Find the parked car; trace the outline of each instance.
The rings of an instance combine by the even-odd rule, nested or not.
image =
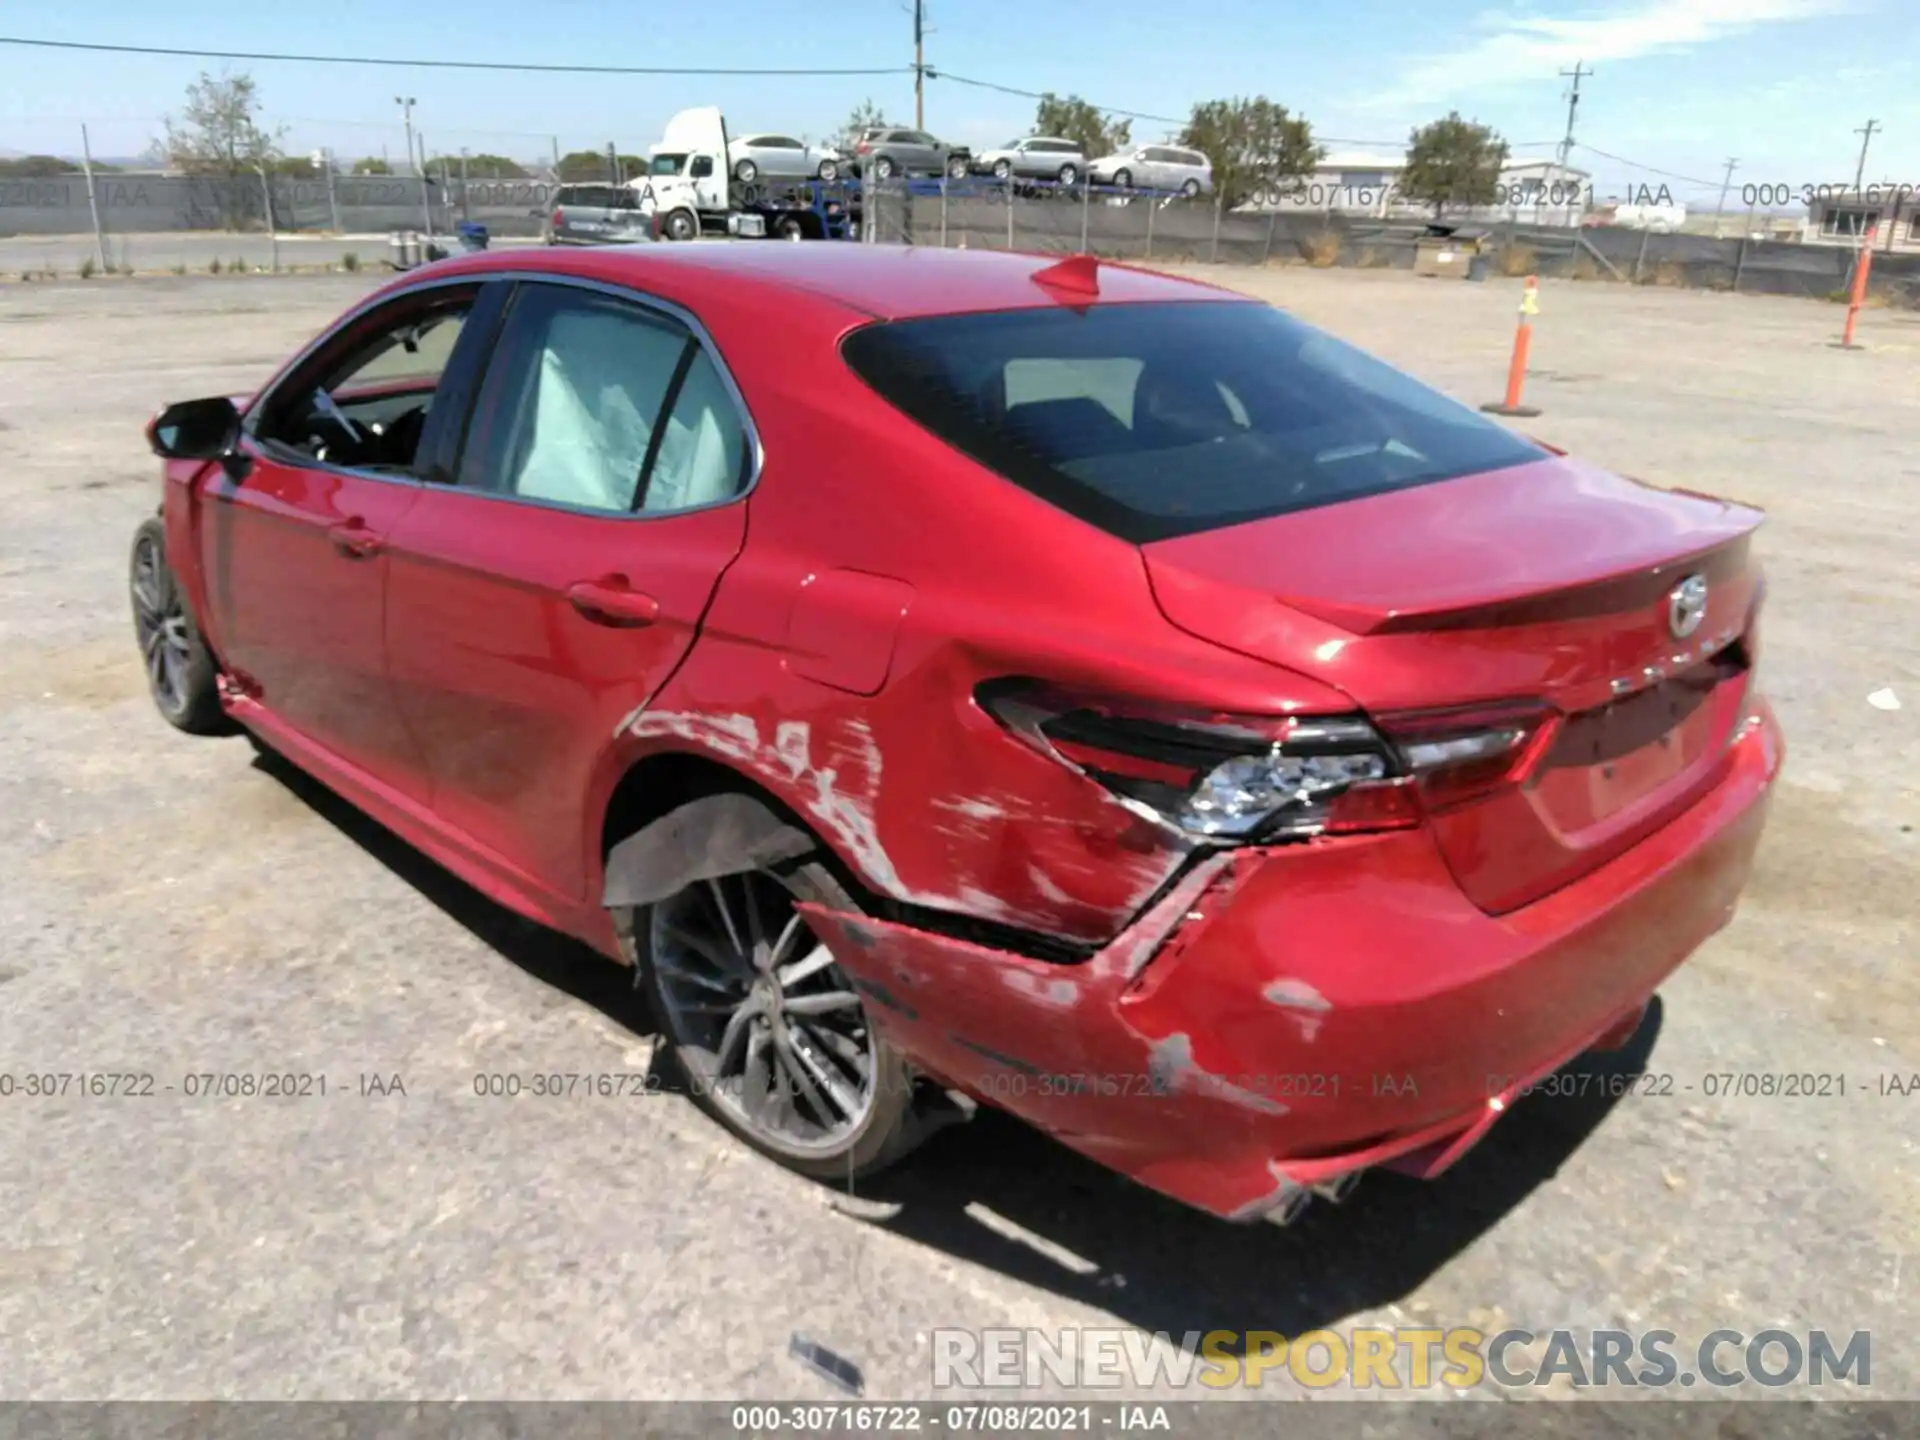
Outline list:
[[[962,179],[969,173],[971,157],[966,147],[948,145],[926,132],[896,127],[874,127],[861,132],[854,142],[853,174],[884,180],[899,175],[945,176]]]
[[[1189,197],[1212,193],[1213,187],[1212,166],[1206,155],[1197,150],[1169,145],[1143,145],[1128,151],[1099,158],[1091,163],[1091,174],[1095,183],[1134,188],[1179,192]]]
[[[1012,178],[1049,180],[1071,185],[1087,172],[1086,158],[1075,141],[1055,137],[1029,136],[974,156],[971,167],[976,173],[989,174],[1003,181]]]
[[[801,1172],[844,1183],[899,1159],[931,1127],[979,1103],[999,1105],[1146,1185],[1223,1217],[1287,1219],[1377,1165],[1433,1176],[1475,1143],[1519,1095],[1587,1049],[1625,1043],[1666,975],[1732,915],[1784,753],[1755,671],[1762,586],[1750,507],[1618,478],[1519,435],[1283,312],[1216,287],[1080,258],[858,246],[670,246],[455,256],[361,299],[250,397],[171,404],[148,424],[165,498],[132,545],[134,629],[160,714],[192,733],[238,724],[498,902],[635,966],[693,1103]]]
[[[649,217],[643,211],[633,188],[604,183],[593,184],[573,183],[559,185],[550,203],[542,236],[547,245],[627,243],[650,241],[654,238]]]
[[[739,181],[748,185],[766,179],[818,179],[832,181],[838,178],[846,159],[835,148],[808,144],[790,136],[763,133],[740,136],[731,140],[728,149],[730,174]]]

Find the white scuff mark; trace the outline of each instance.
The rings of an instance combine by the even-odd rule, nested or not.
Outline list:
[[[1062,889],[1038,866],[1028,865],[1027,870],[1029,879],[1035,890],[1051,902],[1062,905],[1074,903],[1072,896]]]
[[[790,778],[797,780],[810,766],[810,735],[807,721],[784,721],[777,726],[774,747],[776,753],[786,768]]]
[[[1007,810],[999,805],[981,798],[966,797],[952,800],[938,800],[934,802],[935,808],[950,811],[977,821],[990,821],[1012,818]]]
[[[1262,994],[1268,1002],[1293,1013],[1290,1017],[1299,1029],[1302,1040],[1310,1043],[1315,1039],[1322,1025],[1324,1016],[1332,1010],[1332,1004],[1313,986],[1303,980],[1284,978],[1271,983]]]
[[[1882,688],[1868,695],[1867,702],[1871,707],[1884,711],[1897,711],[1902,708],[1899,698],[1891,688]]]
[[[667,735],[697,743],[742,762],[751,762],[757,759],[760,746],[759,728],[751,717],[743,714],[706,715],[690,712],[655,712],[642,714],[630,725],[630,732],[639,739]]]
[[[1072,1008],[1081,998],[1081,988],[1074,980],[1067,978],[1045,978],[1017,968],[1008,967],[1001,972],[1003,984],[1009,989],[1052,1007],[1062,1009]]]
[[[963,907],[983,916],[999,919],[1007,919],[1015,915],[1010,907],[999,897],[968,884],[962,884],[957,889],[955,900]]]
[[[1243,1087],[1226,1077],[1217,1075],[1201,1067],[1194,1058],[1190,1036],[1183,1032],[1176,1032],[1153,1044],[1149,1054],[1148,1074],[1156,1093],[1173,1093],[1185,1088],[1268,1115],[1285,1115],[1288,1107],[1266,1095]]]

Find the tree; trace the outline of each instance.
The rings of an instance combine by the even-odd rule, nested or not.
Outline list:
[[[186,102],[179,114],[165,120],[164,152],[169,164],[185,173],[233,179],[248,175],[280,158],[279,142],[284,131],[266,129],[258,121],[260,102],[255,81],[245,73],[214,77],[204,71],[188,89]]]
[[[28,179],[48,178],[79,172],[83,167],[77,163],[49,155],[25,155],[17,157],[0,159],[0,176]],[[96,169],[109,168],[96,165]]]
[[[842,150],[851,151],[863,130],[886,127],[893,123],[884,114],[882,109],[869,97],[855,107],[838,133],[831,138],[829,143]]]
[[[606,151],[581,150],[567,153],[558,161],[558,180],[565,182],[598,182],[613,183],[615,178],[611,170],[609,157]],[[627,154],[617,156],[622,178],[628,179],[647,173],[648,163],[643,157]]]
[[[461,175],[463,163],[470,179],[519,179],[527,177],[528,171],[519,163],[509,158],[489,153],[479,153],[466,156],[451,155],[435,157],[428,161],[429,173],[438,175],[444,165],[447,175],[455,177]],[[603,154],[600,158],[603,171],[606,159]]]
[[[1073,140],[1089,160],[1106,156],[1126,149],[1130,143],[1130,122],[1123,119],[1108,120],[1103,113],[1078,96],[1057,97],[1051,92],[1045,92],[1037,105],[1033,133]]]
[[[1195,105],[1177,143],[1206,154],[1212,165],[1215,188],[1223,208],[1231,209],[1255,196],[1278,194],[1289,182],[1308,175],[1326,152],[1313,141],[1310,123],[1303,117],[1291,115],[1286,107],[1261,96],[1248,99],[1215,100]]]
[[[1406,197],[1433,205],[1436,220],[1447,205],[1473,206],[1493,204],[1497,199],[1501,169],[1509,154],[1509,144],[1490,127],[1462,119],[1455,111],[1412,132],[1399,189]]]
[[[377,176],[389,176],[394,173],[390,164],[385,158],[368,156],[356,160],[351,167],[352,175]]]
[[[204,71],[188,88],[186,103],[178,115],[167,118],[161,145],[168,165],[186,174],[224,181],[218,188],[220,205],[228,228],[238,228],[255,210],[259,192],[256,171],[273,167],[281,158],[279,142],[283,131],[265,129],[258,121],[260,103],[255,82],[248,74],[224,74],[217,79]]]

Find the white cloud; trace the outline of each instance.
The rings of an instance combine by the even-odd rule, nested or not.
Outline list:
[[[1489,33],[1461,48],[1416,59],[1390,89],[1363,100],[1365,108],[1380,109],[1441,100],[1519,83],[1533,84],[1578,61],[1596,64],[1711,42],[1758,26],[1795,21],[1851,8],[1851,0],[1647,0],[1636,7],[1614,13],[1561,18],[1511,11],[1482,13],[1474,17],[1474,29]]]

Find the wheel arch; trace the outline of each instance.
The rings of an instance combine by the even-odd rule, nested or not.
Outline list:
[[[596,902],[619,910],[642,905],[700,879],[810,857],[825,865],[864,908],[878,903],[878,898],[819,830],[750,774],[704,752],[677,748],[652,751],[632,759],[614,783],[600,816]]]

